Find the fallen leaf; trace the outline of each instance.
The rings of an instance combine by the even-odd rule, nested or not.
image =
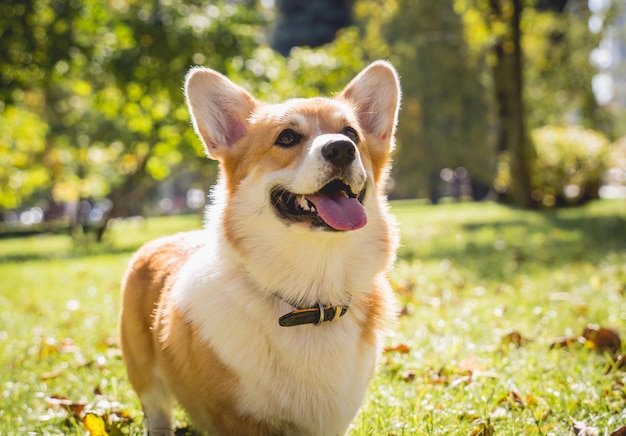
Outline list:
[[[54,394],[47,397],[46,400],[49,406],[69,406],[72,402],[69,398],[61,395],[56,395]]]
[[[611,433],[610,436],[626,436],[626,426],[623,426],[619,428]]]
[[[416,375],[415,371],[413,370],[408,370],[403,373],[402,373],[401,377],[403,381],[412,381],[415,379]]]
[[[42,339],[39,346],[38,355],[39,359],[46,358],[56,354],[59,352],[59,349],[55,338],[48,337]]]
[[[550,344],[550,349],[553,349],[568,348],[576,344],[581,344],[581,341],[576,337],[562,337],[558,338]]]
[[[384,353],[397,352],[404,354],[408,354],[411,351],[409,346],[407,344],[403,343],[395,346],[385,347],[384,349]]]
[[[495,432],[494,428],[489,421],[489,420],[485,421],[480,421],[477,425],[470,434],[470,436],[492,436],[496,433]]]
[[[116,411],[112,411],[109,415],[109,421],[112,423],[131,423],[133,420],[129,413],[127,411],[121,410],[114,410]]]
[[[406,305],[404,305],[399,313],[400,318],[401,317],[408,316],[412,315],[414,311],[412,306]]]
[[[45,372],[40,375],[41,379],[45,381],[48,380],[56,378],[62,375],[62,371],[58,370],[54,370],[56,371]]]
[[[596,427],[588,426],[585,422],[573,420],[573,431],[576,436],[599,436],[599,431]]]
[[[79,349],[71,338],[64,338],[61,342],[61,347],[60,351],[64,353],[75,353],[79,351]]]
[[[590,347],[601,353],[608,351],[614,353],[621,351],[621,340],[617,331],[613,329],[590,324],[585,327],[582,336],[585,340],[585,345]]]
[[[400,295],[405,295],[412,296],[415,288],[415,281],[411,279],[406,279],[402,281],[392,283],[392,287],[393,287],[395,292]]]
[[[481,421],[481,417],[477,414],[476,414],[474,410],[470,410],[468,411],[463,412],[459,415],[459,419],[462,421],[474,423],[479,423],[477,422]]]
[[[449,383],[450,379],[449,377],[438,372],[433,370],[427,370],[425,376],[426,374],[426,384],[437,385],[441,385]]]
[[[79,419],[81,418],[84,410],[86,406],[86,402],[82,401],[73,401],[67,397],[60,395],[51,395],[45,399],[50,407],[60,407],[66,410]]]
[[[518,348],[528,343],[530,340],[524,337],[520,333],[516,331],[512,331],[501,338],[501,345],[507,345],[511,344]]]
[[[102,417],[98,416],[94,414],[87,414],[84,419],[83,423],[90,436],[108,436],[106,429],[106,425]]]
[[[526,407],[526,403],[523,398],[521,393],[515,390],[512,390],[498,402],[500,403],[498,404],[512,406],[518,409],[523,409]]]
[[[72,402],[68,407],[70,411],[75,417],[80,418],[85,408],[86,404],[85,402]]]
[[[100,347],[102,347],[102,349],[112,348],[116,349],[119,348],[119,344],[118,344],[116,339],[112,337],[108,337],[100,341],[99,346]]]

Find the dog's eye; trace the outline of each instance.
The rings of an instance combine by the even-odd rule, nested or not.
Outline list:
[[[343,129],[342,134],[346,136],[352,141],[356,144],[358,144],[360,140],[358,134],[354,128],[348,126]]]
[[[276,140],[275,145],[286,148],[294,146],[298,144],[302,139],[302,135],[290,129],[286,129],[281,132]]]

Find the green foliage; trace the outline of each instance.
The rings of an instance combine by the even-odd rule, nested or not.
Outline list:
[[[118,205],[114,215],[122,215],[158,181],[184,172],[210,179],[217,169],[203,159],[203,151],[191,128],[181,89],[185,73],[191,65],[206,65],[225,73],[262,99],[274,102],[287,98],[326,95],[339,91],[367,62],[380,58],[390,59],[400,71],[404,96],[398,133],[393,197],[429,196],[438,188],[440,168],[465,166],[473,180],[490,186],[498,161],[493,128],[494,106],[489,69],[493,62],[488,48],[510,32],[501,19],[511,12],[510,1],[502,1],[503,12],[500,18],[489,13],[489,3],[483,0],[409,1],[356,0],[352,4],[355,26],[340,31],[332,44],[313,49],[301,47],[291,50],[289,58],[283,58],[263,43],[275,13],[260,6],[256,0],[203,2],[197,0],[152,2],[79,0],[32,0],[0,4],[0,140],[0,183],[11,188],[0,191],[0,211],[42,201],[71,202],[84,198],[108,198]],[[588,33],[586,8],[573,13],[544,12],[527,5],[522,22],[528,123],[533,129],[547,123],[561,126],[572,120],[603,131],[611,130],[605,113],[596,107],[589,84],[594,71],[588,61],[588,54],[601,36]]]
[[[610,135],[612,127],[606,109],[598,107],[591,87],[592,77],[599,72],[589,61],[589,56],[592,50],[599,45],[602,34],[592,34],[588,29],[589,11],[583,8],[575,12],[558,13],[527,8],[524,13],[524,19],[522,24],[526,87],[524,97],[528,106],[527,117],[529,128],[532,129],[546,125],[566,125],[573,121],[587,128],[594,128]]]
[[[492,70],[493,84],[495,91],[489,98],[490,105],[497,105],[497,127],[499,131],[497,156],[499,168],[493,185],[500,194],[513,196],[529,204],[532,194],[541,201],[540,189],[530,194],[532,182],[519,184],[519,181],[538,177],[532,175],[528,178],[520,176],[529,174],[526,168],[533,166],[535,152],[525,139],[527,135],[523,130],[530,130],[547,125],[564,125],[576,124],[608,133],[612,131],[612,124],[606,109],[599,108],[592,93],[591,82],[597,71],[589,61],[589,56],[602,37],[602,32],[593,35],[587,26],[590,16],[588,8],[580,2],[560,2],[536,2],[505,0],[489,2],[482,0],[454,0],[455,10],[462,16],[471,59],[481,62]],[[519,28],[521,34],[522,74],[523,79],[519,84],[522,90],[523,101],[517,106],[510,106],[511,96],[506,94],[506,90],[517,92],[518,88],[509,88],[511,71],[506,71],[505,57],[515,51],[512,25],[508,22],[515,8],[515,3],[522,13]],[[516,126],[517,134],[511,130],[511,126]],[[557,201],[558,205],[569,203],[564,201]]]
[[[538,6],[536,2],[524,2],[524,6],[521,27],[524,58],[524,100],[527,108],[526,117],[530,129],[548,125],[564,125],[575,121],[586,127],[598,128],[608,134],[611,126],[605,109],[599,108],[594,98],[591,87],[591,79],[598,72],[589,61],[590,52],[597,47],[602,37],[602,32],[594,34],[589,31],[588,22],[590,15],[588,8],[582,5],[569,7],[559,12]],[[489,49],[500,39],[510,39],[510,30],[502,20],[512,13],[511,0],[505,0],[498,2],[503,11],[500,17],[494,15],[490,3],[483,0],[454,0],[454,8],[463,20],[464,36],[472,62],[491,67],[496,61]],[[488,87],[490,82],[483,75],[483,84]],[[544,6],[551,2],[542,2]]]
[[[598,197],[598,191],[602,176],[609,166],[609,141],[602,133],[574,126],[562,127],[548,126],[533,130],[532,135],[536,151],[536,157],[532,166],[533,198],[546,206],[580,204]]]
[[[392,2],[357,2],[358,19],[369,20],[363,24],[364,41],[372,45],[371,51],[377,55],[386,53],[398,69],[402,81],[403,102],[397,135],[398,156],[392,172],[396,183],[391,195],[401,198],[427,197],[435,194],[440,181],[439,174],[442,168],[465,167],[473,179],[489,185],[495,169],[493,144],[488,137],[487,113],[481,97],[484,91],[479,81],[479,71],[469,59],[461,19],[453,10],[452,1],[426,1],[418,2],[400,0]],[[381,47],[380,36],[388,46]]]
[[[298,47],[292,50],[289,58],[284,58],[266,46],[261,45],[254,50],[248,59],[242,56],[235,56],[227,63],[226,72],[231,79],[246,88],[261,100],[275,103],[290,98],[305,98],[333,94],[340,91],[364,66],[363,53],[358,49],[359,35],[356,29],[350,28],[340,32],[332,44],[317,48]]]
[[[364,403],[349,432],[350,436],[398,434],[433,435],[470,435],[481,423],[490,423],[498,435],[543,434],[572,434],[572,420],[583,421],[607,434],[624,424],[626,371],[611,367],[611,357],[577,345],[564,350],[549,348],[558,337],[578,335],[589,322],[615,328],[623,338],[626,333],[626,205],[624,201],[598,201],[581,208],[538,212],[524,212],[490,203],[430,206],[409,202],[395,202],[391,205],[401,224],[402,249],[391,277],[405,315],[390,327],[393,333],[385,338],[389,351],[383,355]],[[99,410],[99,416],[133,417],[133,422],[118,422],[125,434],[141,434],[143,427],[139,401],[130,387],[116,341],[119,300],[119,281],[134,249],[146,240],[178,231],[201,227],[200,216],[115,221],[107,244],[97,247],[75,247],[67,235],[0,240],[0,305],[11,310],[0,311],[0,386],[0,424],[5,434],[85,434],[85,428],[57,398],[64,397],[68,403]],[[185,416],[178,411],[175,425],[180,429],[189,425]],[[526,341],[507,340],[516,332]]]
[[[9,209],[19,206],[21,199],[32,195],[50,184],[50,175],[41,159],[46,149],[46,136],[48,127],[36,114],[14,107],[8,107],[0,113],[0,186],[4,187],[0,191],[0,209],[4,208]]]
[[[39,156],[49,169],[48,185],[40,184],[39,189],[50,189],[49,199],[58,202],[71,202],[83,198],[101,199],[111,195],[117,202],[120,196],[112,196],[115,190],[133,177],[141,179],[143,183],[131,183],[127,190],[142,189],[176,172],[182,166],[197,170],[202,152],[199,143],[191,131],[181,89],[184,77],[190,65],[206,63],[223,72],[227,61],[236,55],[246,56],[256,47],[265,22],[260,9],[253,7],[254,2],[215,2],[208,6],[201,2],[122,2],[104,3],[94,0],[80,0],[67,3],[54,0],[32,0],[21,4],[3,4],[0,16],[0,83],[0,95],[5,103],[6,118],[16,112],[37,119],[49,127],[36,133],[45,139],[46,147]],[[15,191],[11,203],[1,203],[0,207],[16,207],[29,198],[30,190]],[[28,141],[17,136],[16,143]],[[22,135],[21,129],[11,134]]]

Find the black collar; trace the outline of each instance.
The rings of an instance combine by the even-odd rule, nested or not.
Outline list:
[[[311,324],[320,325],[324,322],[334,321],[344,315],[348,310],[349,305],[341,305],[337,306],[329,305],[325,306],[319,302],[318,306],[297,309],[284,315],[279,318],[279,325],[285,327],[289,327],[307,324]]]
[[[308,307],[297,304],[284,297],[278,293],[273,293],[275,297],[297,309],[284,315],[279,318],[279,325],[283,327],[291,327],[300,325],[311,324],[320,325],[325,322],[335,321],[347,313],[351,300],[351,296],[344,305],[326,305],[319,303],[315,306]]]

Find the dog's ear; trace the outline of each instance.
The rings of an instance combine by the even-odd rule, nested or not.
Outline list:
[[[400,103],[400,86],[398,76],[395,69],[390,63],[383,61],[376,61],[364,69],[348,84],[338,97],[349,101],[354,107],[357,113],[361,127],[367,132],[379,140],[390,143],[393,147],[393,136],[395,132]]]
[[[185,94],[193,125],[195,131],[201,139],[209,156],[214,159],[220,159],[230,152],[234,146],[247,132],[247,119],[256,106],[256,101],[247,91],[235,84],[223,75],[207,68],[198,68],[191,69],[187,75],[185,83]]]

